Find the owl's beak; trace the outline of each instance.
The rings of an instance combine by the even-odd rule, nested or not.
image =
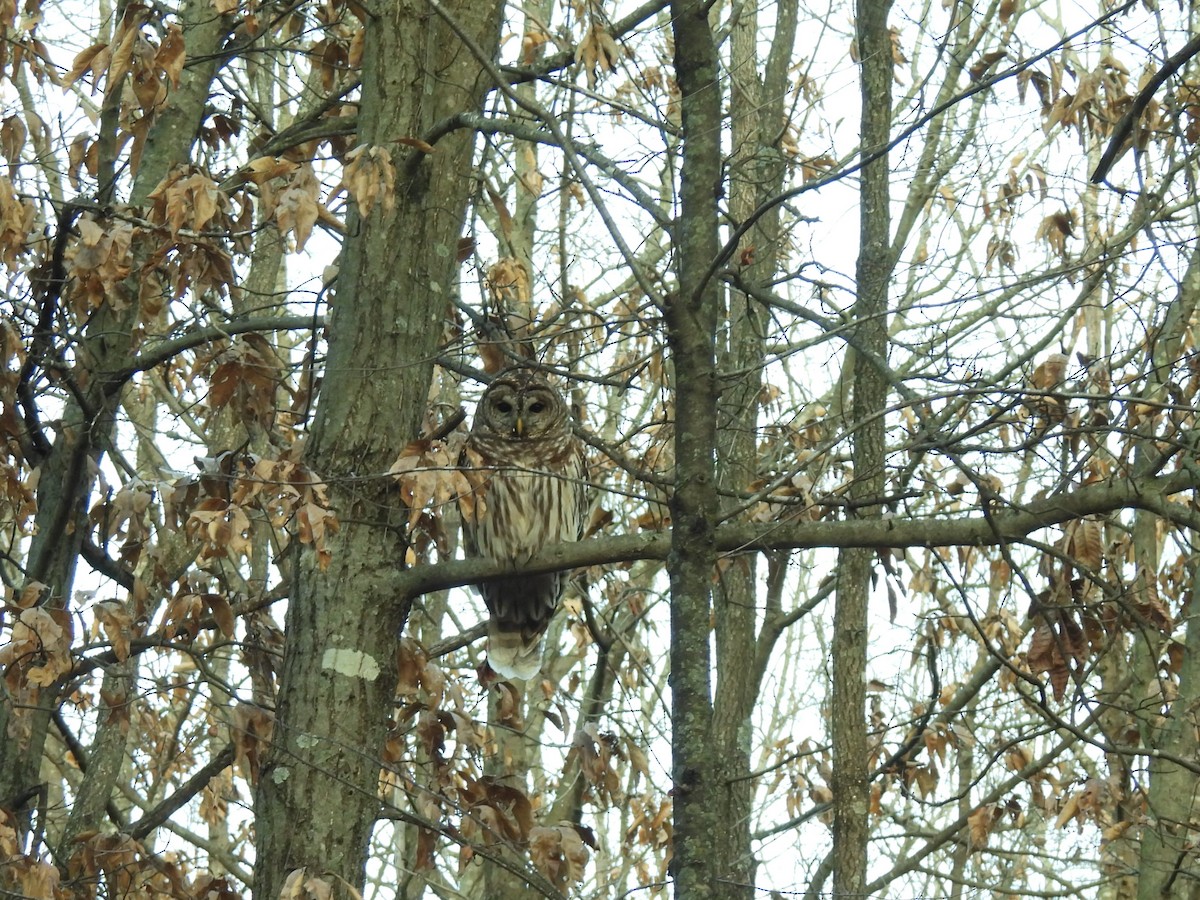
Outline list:
[[[523,420],[519,415],[515,421],[514,431],[517,437],[522,437],[524,429]]]

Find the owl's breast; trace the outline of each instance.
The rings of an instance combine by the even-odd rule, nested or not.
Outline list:
[[[569,491],[563,478],[545,473],[504,471],[496,473],[489,487],[481,529],[490,533],[486,542],[480,544],[494,549],[489,555],[506,557],[515,561],[521,561],[532,556],[546,545],[577,538],[579,524],[575,501],[565,502]]]
[[[464,536],[468,555],[481,555],[514,563],[519,566],[548,545],[578,539],[582,529],[583,456],[568,434],[561,440],[507,440],[488,435],[472,434],[463,455],[470,467],[468,475],[479,501],[464,517]]]

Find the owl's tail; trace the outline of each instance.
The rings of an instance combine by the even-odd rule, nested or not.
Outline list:
[[[524,629],[512,630],[508,624],[500,622],[494,617],[489,620],[488,661],[492,669],[505,678],[530,679],[538,673],[541,663],[542,635],[545,627],[532,633]]]
[[[562,585],[561,576],[556,573],[498,579],[481,585],[480,589],[489,612],[489,632],[488,655],[490,667],[503,677],[527,680],[535,676],[540,669],[542,640],[557,607]]]

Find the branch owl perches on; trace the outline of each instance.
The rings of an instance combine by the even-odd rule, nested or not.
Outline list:
[[[580,539],[585,522],[587,503],[585,458],[582,444],[572,433],[570,410],[560,391],[533,369],[514,368],[498,374],[481,398],[459,464],[473,487],[471,502],[461,504],[466,555],[506,562],[518,569],[547,545]],[[489,612],[488,660],[492,668],[503,677],[527,679],[539,672],[541,658],[541,640],[559,603],[567,575],[561,572],[527,575],[517,573],[477,585]]]

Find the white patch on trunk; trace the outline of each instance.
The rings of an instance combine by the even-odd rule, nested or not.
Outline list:
[[[349,648],[329,648],[324,653],[322,659],[322,669],[333,671],[341,675],[352,678],[361,678],[365,680],[372,681],[378,677],[381,671],[379,664],[373,657],[360,651]]]

